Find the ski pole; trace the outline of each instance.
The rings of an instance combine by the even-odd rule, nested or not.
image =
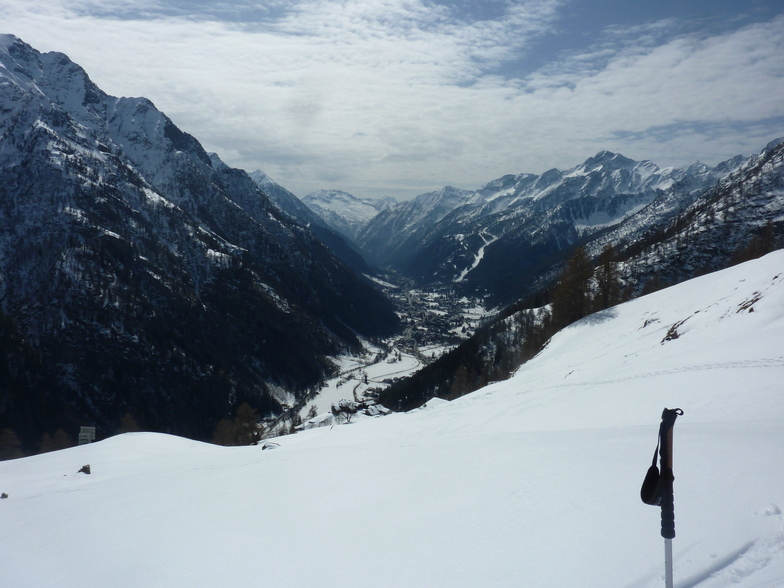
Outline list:
[[[681,409],[669,409],[665,408],[662,414],[662,422],[660,426],[660,454],[661,472],[660,481],[661,503],[661,534],[665,541],[665,588],[673,588],[672,540],[675,536],[674,503],[674,496],[673,483],[674,479],[672,459],[673,431],[676,418],[684,413]]]

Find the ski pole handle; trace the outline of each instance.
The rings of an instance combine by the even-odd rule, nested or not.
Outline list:
[[[662,421],[660,433],[661,439],[661,446],[660,450],[661,464],[660,484],[661,492],[661,535],[666,539],[675,538],[674,502],[672,458],[673,429],[676,418],[684,412],[680,409],[665,409],[662,414]]]

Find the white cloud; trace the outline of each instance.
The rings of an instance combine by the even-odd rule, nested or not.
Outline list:
[[[694,35],[676,37],[661,45],[642,48],[638,45],[622,47],[609,58],[600,56],[607,63],[597,72],[589,63],[581,69],[571,62],[567,63],[562,75],[552,72],[547,76],[531,76],[530,81],[537,95],[552,95],[551,108],[565,113],[573,108],[584,113],[579,119],[586,131],[580,139],[589,141],[606,140],[616,134],[643,134],[648,131],[670,126],[673,144],[635,145],[635,155],[647,148],[649,157],[657,150],[673,163],[684,156],[682,149],[672,152],[672,146],[682,140],[682,135],[700,135],[693,130],[701,125],[715,128],[730,123],[741,124],[773,119],[784,116],[780,94],[784,86],[784,20],[780,17],[772,22],[752,25],[740,30],[713,37]],[[695,146],[691,152],[704,157],[710,156]],[[569,92],[555,96],[563,86],[574,88]],[[769,133],[781,133],[784,128],[770,128]],[[753,148],[760,149],[764,141],[754,143]],[[731,137],[736,144],[740,137]]]
[[[250,170],[258,167],[300,195],[321,187],[339,187],[363,196],[412,195],[449,183],[472,188],[505,173],[571,166],[604,147],[669,165],[698,157],[708,161],[759,148],[783,128],[766,129],[758,121],[784,118],[780,97],[784,75],[784,18],[715,36],[675,35],[672,20],[633,29],[613,28],[583,52],[568,55],[536,72],[500,73],[509,62],[534,50],[537,42],[557,22],[559,1],[511,2],[502,19],[461,19],[454,9],[422,0],[306,0],[295,3],[248,2],[233,9],[277,11],[275,18],[243,23],[214,20],[213,14],[230,10],[218,5],[192,19],[176,16],[184,7],[144,0],[135,3],[121,2],[17,0],[0,5],[0,17],[10,31],[40,50],[61,50],[86,69],[97,84],[112,95],[144,95],[228,163]]]

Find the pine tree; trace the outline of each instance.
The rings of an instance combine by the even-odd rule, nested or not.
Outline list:
[[[76,445],[75,440],[62,429],[57,429],[54,434],[44,433],[39,444],[39,449],[41,453],[59,450],[74,446]]]
[[[458,367],[451,385],[450,392],[450,398],[457,398],[469,392],[470,388],[468,380],[468,371],[465,365],[461,363]]]
[[[611,244],[607,244],[604,248],[599,258],[598,277],[598,291],[595,303],[595,310],[602,310],[611,307],[618,303],[620,299],[620,284],[614,263],[616,258],[615,250]]]
[[[231,446],[235,445],[236,437],[234,423],[232,419],[224,418],[219,421],[213,433],[211,442],[218,445]]]
[[[243,402],[237,409],[235,418],[236,442],[237,445],[251,445],[257,442],[261,437],[261,431],[258,425],[258,414],[247,402]]]
[[[589,313],[591,298],[591,292],[590,288],[593,271],[590,259],[584,247],[578,247],[567,261],[557,284],[553,291],[553,298],[552,302],[554,327],[560,329],[585,316]]]
[[[641,292],[641,296],[642,296],[661,290],[664,286],[658,272],[655,272],[653,276],[646,282]]]
[[[263,430],[258,423],[258,414],[247,402],[243,402],[236,410],[234,419],[223,418],[217,425],[212,438],[212,442],[216,444],[228,446],[251,445],[257,443],[261,438]]]
[[[774,226],[769,219],[758,235],[753,236],[746,247],[737,252],[730,261],[730,265],[733,265],[761,257],[777,249],[778,247]]]
[[[137,432],[141,431],[139,424],[131,413],[126,413],[122,418],[120,424],[119,433],[122,434],[122,433]]]
[[[15,431],[8,428],[0,430],[0,460],[14,459],[22,456],[21,447],[21,443]]]

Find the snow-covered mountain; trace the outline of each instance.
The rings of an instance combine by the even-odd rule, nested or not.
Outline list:
[[[493,203],[481,212],[487,214],[537,201],[539,209],[553,208],[564,202],[578,198],[609,198],[622,194],[639,194],[648,196],[657,189],[668,187],[683,170],[661,169],[650,161],[637,162],[616,153],[603,151],[579,165],[567,171],[552,169],[540,175],[526,174],[505,177],[489,183],[476,191],[486,203]]]
[[[577,243],[587,243],[622,223],[627,227],[635,226],[637,238],[669,221],[723,179],[755,162],[757,157],[737,156],[712,168],[697,162],[681,168],[660,168],[650,161],[637,162],[612,152],[604,151],[567,171],[553,169],[540,175],[526,174],[504,176],[473,192],[463,192],[455,206],[440,218],[423,220],[423,216],[401,221],[395,216],[405,214],[404,205],[414,208],[415,202],[403,203],[379,215],[364,229],[358,240],[368,259],[397,270],[423,284],[451,284],[467,293],[487,295],[493,304],[508,303],[541,287],[543,275],[550,275]],[[760,211],[748,206],[746,211],[753,216]],[[746,227],[752,227],[760,218],[754,217]]]
[[[319,190],[305,196],[302,200],[309,208],[320,216],[331,227],[354,242],[359,233],[366,224],[380,212],[388,208],[397,202],[391,197],[379,199],[361,199],[340,190]]]
[[[121,414],[131,411],[146,428],[207,438],[216,421],[244,399],[266,413],[317,383],[333,366],[326,357],[359,346],[358,336],[382,336],[396,329],[397,319],[387,298],[345,266],[309,230],[278,211],[247,174],[210,157],[195,138],[180,130],[146,98],[115,98],[102,92],[79,66],[60,53],[42,54],[13,36],[0,36],[0,343],[7,352],[0,373],[0,427],[13,426],[29,438],[64,425],[95,423],[104,433],[113,431]]]
[[[755,241],[766,240],[765,247],[774,249],[784,244],[784,138],[771,141],[758,155],[744,159],[741,165],[712,186],[691,199],[678,198],[671,192],[666,192],[638,213],[627,218],[610,230],[602,232],[588,242],[589,253],[595,257],[608,245],[613,245],[619,258],[624,260],[620,267],[625,280],[643,283],[654,278],[668,284],[676,283],[694,275],[728,265],[733,259],[744,255],[744,249]]]
[[[263,192],[277,208],[299,222],[307,226],[319,226],[328,227],[327,223],[317,214],[313,211],[291,192],[276,182],[260,170],[255,170],[249,174]]]
[[[639,489],[655,448],[662,408],[683,408],[674,428],[673,449],[676,536],[673,542],[675,586],[699,588],[781,587],[784,576],[784,477],[780,454],[784,443],[784,271],[783,251],[591,315],[556,335],[545,350],[512,377],[451,402],[430,402],[424,409],[276,438],[275,445],[225,448],[149,433],[124,434],[95,444],[0,463],[0,563],[5,584],[16,587],[93,585],[179,587],[245,586],[440,587],[616,587],[657,588],[664,586],[664,547],[660,532],[661,510],[641,503]],[[88,463],[92,474],[76,473]]]
[[[568,171],[552,169],[540,175],[527,173],[503,176],[474,191],[458,191],[448,188],[436,193],[423,195],[408,203],[402,203],[379,216],[366,226],[357,241],[369,259],[382,266],[388,265],[421,281],[464,282],[480,264],[489,245],[505,236],[515,241],[526,237],[519,235],[522,225],[531,224],[523,233],[537,232],[536,240],[564,244],[572,242],[581,235],[613,225],[651,202],[657,195],[678,183],[682,190],[694,191],[711,185],[740,162],[733,160],[713,169],[698,163],[680,169],[668,168],[662,169],[649,161],[637,162],[615,153],[604,151]],[[439,200],[438,215],[421,214],[420,209],[431,206],[434,200]],[[542,222],[554,224],[549,230]],[[437,197],[445,193],[450,197]]]
[[[249,174],[261,190],[279,210],[301,224],[307,227],[345,263],[359,274],[363,274],[372,272],[371,268],[366,263],[359,248],[349,239],[333,228],[291,192],[273,180],[260,170],[255,170]]]
[[[363,226],[356,241],[368,259],[378,266],[394,266],[402,259],[407,259],[412,249],[416,247],[429,229],[458,207],[472,204],[475,199],[472,192],[448,186],[438,191],[422,194],[410,201],[403,202],[382,211]]]

